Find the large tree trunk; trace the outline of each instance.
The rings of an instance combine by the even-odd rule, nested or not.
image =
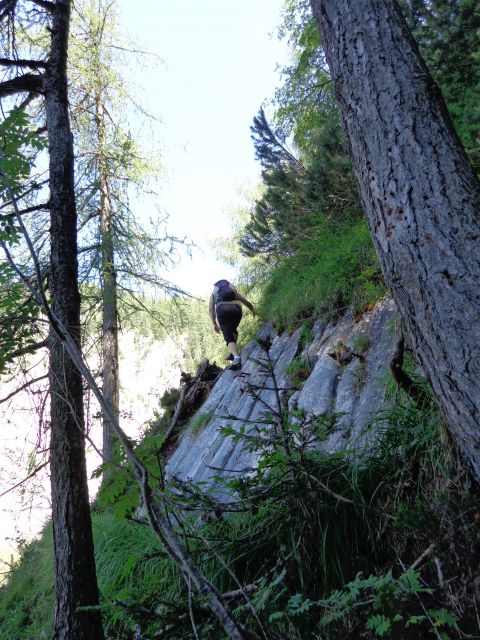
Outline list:
[[[403,317],[424,370],[442,406],[454,436],[480,479],[480,227],[479,222],[480,186],[454,131],[441,96],[422,60],[395,0],[310,0],[322,38],[367,218],[386,281]]]
[[[99,601],[95,567],[85,459],[82,377],[68,356],[59,337],[52,335],[50,380],[51,396],[51,472],[55,567],[55,640],[103,640],[103,632],[99,611],[78,612],[77,607],[97,605]],[[53,9],[51,54],[45,77],[46,108],[50,161],[51,265],[50,286],[53,310],[69,330],[79,346],[80,314],[80,301],[77,278],[76,212],[74,194],[72,138],[69,127],[66,69],[70,4],[69,0],[57,0]]]

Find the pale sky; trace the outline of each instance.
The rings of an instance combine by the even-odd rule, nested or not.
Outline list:
[[[286,45],[276,38],[276,29],[280,22],[283,0],[203,0],[185,0],[181,2],[169,0],[119,0],[123,29],[145,48],[159,55],[164,63],[155,62],[152,68],[143,70],[138,79],[140,97],[161,117],[162,123],[157,129],[154,144],[162,148],[162,162],[165,168],[163,179],[157,186],[161,205],[170,215],[169,230],[179,236],[188,236],[207,253],[206,257],[196,250],[192,261],[186,258],[179,270],[168,275],[176,283],[198,295],[209,291],[213,282],[221,277],[234,277],[230,268],[218,262],[208,246],[208,240],[229,233],[228,211],[239,201],[238,190],[243,185],[253,186],[258,182],[260,173],[250,136],[252,121],[262,103],[271,99],[280,78],[278,69],[287,59]]]

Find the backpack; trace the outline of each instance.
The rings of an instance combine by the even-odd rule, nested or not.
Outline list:
[[[227,280],[220,280],[214,284],[214,296],[216,304],[218,304],[221,302],[229,302],[237,300],[237,295],[235,290],[230,284]]]

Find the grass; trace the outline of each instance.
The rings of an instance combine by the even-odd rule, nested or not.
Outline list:
[[[189,421],[188,425],[192,433],[196,435],[199,434],[208,423],[211,419],[214,414],[213,410],[207,412],[203,412],[199,411]]]
[[[300,387],[308,378],[312,371],[312,367],[311,363],[307,360],[300,357],[295,357],[287,367],[286,372],[289,377],[291,385],[296,388]]]
[[[456,626],[463,614],[462,629],[471,630],[468,606],[460,599],[473,563],[476,503],[470,495],[453,445],[446,446],[440,415],[434,403],[422,407],[403,401],[378,415],[372,429],[376,439],[371,450],[360,456],[342,453],[327,455],[310,443],[311,434],[322,439],[336,419],[325,417],[299,426],[300,415],[279,414],[283,427],[279,435],[268,425],[246,441],[260,454],[258,469],[247,477],[227,479],[227,487],[238,495],[237,511],[227,512],[212,494],[192,485],[174,496],[184,501],[184,507],[202,513],[202,518],[187,517],[181,531],[196,563],[221,592],[238,590],[239,584],[256,586],[249,599],[255,615],[242,599],[231,602],[236,614],[249,629],[259,631],[259,620],[269,640],[292,639],[313,640],[314,636],[330,640],[362,637],[373,640],[387,628],[390,639],[417,640],[432,635],[420,600],[445,638],[459,638]],[[108,640],[128,640],[140,627],[144,638],[152,638],[167,627],[170,640],[189,640],[195,638],[188,613],[188,589],[177,567],[167,558],[150,528],[121,516],[117,508],[118,497],[114,492],[104,508],[93,514],[94,537],[103,617]],[[0,589],[0,636],[14,640],[50,639],[52,631],[52,570],[51,527],[46,528],[41,539],[26,547],[5,588]],[[401,592],[402,575],[399,560],[408,568],[433,541],[456,606],[453,614],[438,583],[433,562],[418,566],[409,588]],[[225,635],[195,598],[192,606],[202,640],[218,640]],[[204,422],[208,414],[199,414]]]
[[[273,270],[265,287],[260,305],[260,314],[262,318],[283,328],[291,328],[302,319],[316,317],[321,314],[328,318],[334,317],[351,305],[357,311],[385,296],[386,290],[365,220],[361,220],[350,224],[345,224],[333,230],[326,225],[318,237],[303,244],[295,255],[287,259]]]
[[[52,546],[52,526],[47,524],[40,538],[22,549],[20,557],[9,576],[7,584],[0,589],[0,637],[10,640],[50,640],[53,632],[53,569]]]

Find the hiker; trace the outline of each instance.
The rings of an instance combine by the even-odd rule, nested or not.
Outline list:
[[[241,304],[243,304],[254,314],[253,305],[237,291],[235,287],[226,280],[223,279],[216,282],[209,301],[209,313],[215,333],[222,333],[230,353],[229,358],[233,360],[230,369],[239,369],[241,366],[241,358],[238,352],[237,344],[238,336],[238,326],[242,318],[242,308]]]

